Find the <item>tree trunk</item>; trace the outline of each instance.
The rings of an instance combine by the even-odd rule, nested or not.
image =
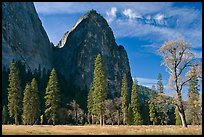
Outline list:
[[[55,126],[55,120],[53,120],[53,126]]]
[[[19,116],[15,115],[15,124],[18,125],[18,117]]]
[[[75,110],[75,113],[76,125],[78,125],[78,119],[77,114],[77,110]]]
[[[126,113],[124,113],[123,122],[124,126],[126,123]]]
[[[92,113],[91,118],[91,124],[94,124],[94,117]]]
[[[100,114],[100,126],[102,126],[102,114]]]
[[[183,106],[182,104],[180,109],[179,107],[178,110],[182,123],[183,127],[187,127],[187,124],[184,111]]]
[[[89,112],[87,116],[88,120],[89,125],[90,123],[90,116]]]
[[[118,109],[118,125],[120,125],[120,114]]]
[[[105,118],[103,114],[103,127],[105,124]]]

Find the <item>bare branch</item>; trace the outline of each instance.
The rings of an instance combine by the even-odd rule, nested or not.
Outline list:
[[[182,60],[184,53],[185,52],[187,48],[185,47],[181,53],[181,55],[179,59],[177,65],[176,63],[176,67],[178,67]]]
[[[188,65],[191,61],[192,60],[189,61],[181,68],[179,74],[178,72],[178,76],[180,76],[184,69],[190,65]]]
[[[192,79],[192,77],[182,83],[180,86],[179,92],[180,91],[181,92],[184,85]]]

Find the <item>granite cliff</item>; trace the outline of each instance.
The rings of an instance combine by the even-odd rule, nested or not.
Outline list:
[[[50,42],[46,33],[38,16],[33,3],[29,2],[2,2],[2,66],[8,67],[10,62],[14,59],[16,60],[20,60],[26,64],[26,66],[32,70],[39,67],[38,66],[39,64],[43,67],[47,69],[51,68],[52,49],[50,45]]]
[[[72,80],[75,85],[83,89],[90,86],[93,79],[94,63],[95,59],[98,54],[101,54],[104,64],[107,79],[108,83],[108,89],[111,97],[114,97],[116,95],[120,95],[119,90],[120,92],[122,75],[124,72],[127,76],[128,81],[132,81],[129,64],[128,57],[126,52],[123,46],[118,46],[115,40],[113,33],[106,20],[99,14],[95,10],[91,10],[79,19],[70,31],[66,32],[64,36],[59,43],[54,51],[54,64],[55,68],[65,75],[65,77]],[[132,82],[127,83],[130,91]]]
[[[13,59],[20,60],[26,64],[29,69],[34,70],[40,64],[42,68],[50,69],[54,67],[59,72],[63,74],[67,80],[72,81],[75,86],[80,87],[80,89],[89,89],[91,83],[93,79],[94,63],[95,59],[98,54],[101,54],[104,64],[108,85],[109,97],[120,96],[121,81],[123,72],[127,75],[129,91],[130,92],[132,81],[127,53],[122,45],[118,46],[115,40],[113,33],[106,20],[93,9],[80,18],[70,31],[66,32],[64,36],[56,47],[52,47],[48,37],[37,14],[33,3],[27,3],[29,2],[21,3],[15,2],[11,3],[3,2],[2,5],[3,12],[2,17],[2,45],[3,55],[2,64],[7,67]]]

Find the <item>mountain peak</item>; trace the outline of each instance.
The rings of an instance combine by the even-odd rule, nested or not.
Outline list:
[[[85,14],[84,14],[83,18],[86,18],[92,16],[99,15],[101,14],[97,13],[97,11],[93,9],[89,11]]]
[[[81,37],[85,38],[84,37],[86,34],[90,36],[91,35],[93,35],[90,33],[94,33],[93,34],[100,31],[100,34],[103,30],[103,32],[109,35],[109,38],[115,40],[113,33],[107,22],[103,16],[98,13],[97,12],[97,11],[92,9],[82,16],[79,19],[71,29],[65,33],[63,37],[59,42],[57,46],[59,48],[63,48],[66,43],[68,39],[68,37],[73,37],[71,36],[73,32],[78,34],[72,36],[76,36],[81,38]],[[83,31],[83,35],[81,35],[82,33]],[[80,32],[80,33],[77,32],[81,31]],[[94,28],[96,29],[93,29]]]

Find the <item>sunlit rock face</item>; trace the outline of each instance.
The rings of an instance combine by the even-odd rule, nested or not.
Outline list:
[[[14,59],[17,60],[21,60],[21,61],[26,63],[27,67],[33,70],[36,68],[38,68],[39,64],[43,67],[47,69],[51,69],[51,62],[52,50],[50,44],[50,42],[47,35],[37,14],[33,3],[27,2],[2,2],[2,66],[8,67],[10,62]]]
[[[128,86],[130,91],[132,82],[129,64],[128,57],[126,52],[123,46],[118,46],[115,41],[113,33],[106,20],[99,14],[95,10],[91,10],[86,14],[79,19],[78,21],[70,31],[65,33],[65,35],[59,43],[54,51],[54,60],[53,62],[55,67],[66,76],[66,78],[71,80],[76,86],[80,86],[81,89],[88,88],[89,90],[92,80],[93,82],[94,63],[95,59],[98,54],[101,54],[102,58],[104,62],[104,66],[108,83],[108,91],[110,98],[120,94],[122,74],[126,73],[128,81],[129,81]]]

